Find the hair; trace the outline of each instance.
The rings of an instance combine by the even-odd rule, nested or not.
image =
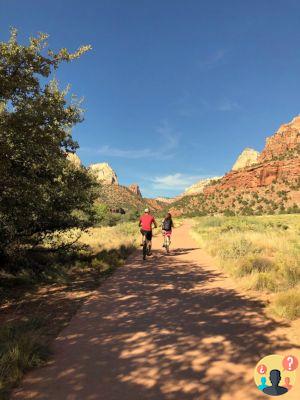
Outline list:
[[[172,216],[170,212],[168,212],[165,217],[165,220],[172,220]]]

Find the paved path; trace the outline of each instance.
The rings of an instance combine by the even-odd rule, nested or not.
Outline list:
[[[161,238],[154,238],[154,256],[142,263],[140,251],[133,255],[125,266],[121,268],[100,287],[83,306],[55,341],[53,361],[45,367],[28,374],[20,388],[14,392],[13,399],[70,400],[255,400],[268,398],[256,389],[252,380],[252,371],[257,361],[263,356],[274,353],[283,354],[292,351],[285,335],[287,327],[263,317],[262,302],[235,290],[234,283],[216,270],[211,260],[196,244],[187,231],[189,227],[186,223],[175,231],[172,245],[173,253],[168,256],[161,251]],[[297,388],[285,395],[285,399],[299,399],[300,381]]]

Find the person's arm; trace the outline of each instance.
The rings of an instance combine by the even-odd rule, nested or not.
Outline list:
[[[153,216],[153,224],[155,228],[157,228],[157,224],[155,219]]]

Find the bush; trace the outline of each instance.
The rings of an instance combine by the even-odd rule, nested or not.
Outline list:
[[[264,291],[266,290],[271,291],[275,291],[277,286],[276,283],[276,276],[271,274],[267,272],[259,272],[255,274],[254,273],[251,281],[250,279],[250,287],[253,289],[260,291]]]
[[[226,244],[225,247],[221,246],[217,254],[221,257],[220,258],[224,260],[229,259],[238,259],[245,256],[249,254],[259,253],[260,249],[255,247],[252,242],[244,238],[238,238],[229,243]]]
[[[273,312],[280,317],[285,318],[292,320],[300,317],[300,288],[296,289],[292,289],[286,292],[280,293],[277,294],[275,299],[271,307],[270,307]]]
[[[225,217],[235,216],[235,212],[234,211],[229,209],[225,209],[223,213]]]
[[[3,398],[7,396],[10,388],[20,380],[24,372],[32,368],[43,364],[49,354],[47,349],[42,343],[40,336],[43,324],[43,320],[33,319],[13,325],[9,324],[0,329],[0,397]]]
[[[275,269],[275,265],[274,264],[271,260],[264,257],[250,257],[252,258],[245,259],[241,259],[239,263],[237,265],[237,269],[235,275],[238,276],[245,276],[251,274],[255,272],[267,272]]]

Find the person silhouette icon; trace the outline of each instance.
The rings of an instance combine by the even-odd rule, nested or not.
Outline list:
[[[258,387],[259,390],[263,391],[263,389],[267,387],[266,381],[267,383],[267,378],[265,377],[261,377],[261,383]]]
[[[271,382],[272,386],[269,386],[263,389],[263,392],[271,396],[279,396],[287,392],[289,390],[285,387],[281,386],[279,386],[279,384],[281,380],[281,374],[279,370],[275,369],[274,369],[270,371],[270,374],[269,378]]]
[[[285,377],[285,382],[284,387],[285,387],[289,390],[291,390],[293,386],[292,386],[290,382],[290,378],[289,377]]]

